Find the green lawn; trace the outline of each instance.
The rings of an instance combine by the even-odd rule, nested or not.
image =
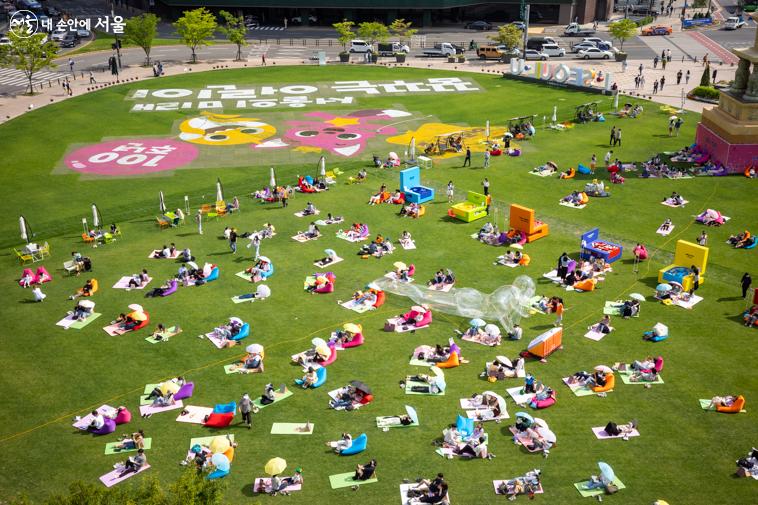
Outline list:
[[[605,155],[610,126],[622,126],[625,145],[616,151],[624,161],[640,161],[659,151],[674,150],[692,141],[698,116],[688,113],[679,139],[666,137],[667,116],[649,102],[641,119],[581,125],[560,133],[540,128],[519,158],[495,158],[485,173],[476,154],[473,169],[461,169],[462,158],[441,161],[421,176],[438,189],[438,197],[419,221],[397,218],[397,208],[364,204],[382,182],[396,188],[397,173],[370,169],[368,184],[345,185],[345,177],[370,163],[371,149],[352,162],[326,155],[330,166],[347,172],[332,190],[312,197],[319,209],[369,224],[372,232],[395,238],[405,228],[416,237],[418,249],[375,260],[356,257],[357,246],[333,237],[337,226],[324,227],[325,237],[302,245],[288,238],[307,224],[292,215],[311,198],[297,194],[287,210],[257,204],[244,196],[268,183],[269,160],[250,154],[215,168],[179,170],[164,177],[87,178],[59,169],[68,147],[116,137],[175,136],[173,124],[197,111],[130,113],[129,89],[200,87],[209,84],[255,85],[360,79],[383,80],[449,76],[447,71],[301,67],[210,72],[114,87],[39,109],[0,126],[0,146],[8,163],[3,171],[0,232],[6,255],[0,278],[9,291],[0,313],[3,322],[0,429],[0,497],[24,492],[36,500],[62,490],[75,479],[93,482],[123,456],[104,456],[104,444],[117,438],[81,436],[70,426],[72,417],[104,403],[127,406],[135,413],[143,386],[181,373],[196,383],[195,396],[184,404],[207,406],[259,394],[267,382],[289,384],[300,372],[288,359],[345,322],[363,323],[366,345],[341,352],[324,388],[302,392],[254,416],[254,429],[230,428],[240,445],[225,485],[227,503],[250,503],[252,481],[275,455],[304,468],[305,489],[286,498],[257,497],[260,502],[397,504],[401,480],[445,472],[453,504],[496,503],[491,480],[515,477],[534,467],[543,469],[545,494],[536,498],[546,503],[586,504],[572,485],[595,472],[598,459],[610,463],[627,488],[606,500],[622,504],[650,503],[659,498],[674,504],[746,504],[755,502],[755,481],[733,478],[734,462],[756,444],[756,332],[740,325],[739,278],[746,270],[758,275],[757,252],[735,250],[723,243],[729,235],[756,224],[755,182],[742,177],[651,180],[633,178],[581,211],[557,205],[558,199],[586,182],[529,176],[529,169],[552,158],[562,168]],[[501,393],[520,382],[489,384],[478,377],[484,363],[499,353],[513,357],[527,342],[505,343],[498,350],[463,342],[462,349],[470,363],[447,372],[448,393],[442,398],[403,395],[398,380],[422,370],[408,365],[408,356],[417,345],[446,342],[465,320],[437,312],[431,328],[412,334],[383,333],[384,320],[408,308],[411,301],[392,295],[382,309],[358,316],[334,303],[383,274],[397,260],[416,263],[419,283],[441,267],[453,268],[461,285],[489,293],[523,273],[533,277],[541,294],[563,296],[566,302],[564,346],[544,363],[528,361],[527,370],[558,391],[558,404],[540,413],[559,438],[547,461],[513,445],[506,424],[487,424],[494,461],[450,461],[437,456],[431,443],[460,411],[457,399],[492,388]],[[598,99],[607,112],[610,99],[471,74],[487,92],[453,95],[364,98],[347,110],[401,108],[445,122],[477,126],[531,113],[549,117],[557,104],[561,121],[571,117],[574,105]],[[613,320],[616,331],[598,343],[582,337],[588,325],[601,318],[603,303],[636,291],[651,296],[659,268],[670,263],[677,239],[694,240],[700,230],[691,216],[710,206],[733,218],[725,227],[709,229],[711,252],[700,304],[691,311],[647,301],[639,319]],[[525,270],[492,266],[502,249],[487,247],[469,238],[483,223],[450,222],[443,187],[452,178],[459,193],[478,188],[484,175],[490,179],[500,226],[511,201],[532,207],[550,226],[550,236],[525,247],[533,262]],[[578,255],[580,234],[594,226],[625,246],[624,258],[594,293],[563,292],[541,278],[563,251]],[[117,278],[148,267],[155,287],[179,268],[172,262],[146,259],[148,252],[168,242],[191,248],[198,259],[219,264],[221,280],[200,288],[183,288],[166,299],[143,299],[144,292],[111,289]],[[665,357],[664,384],[650,389],[620,384],[607,398],[574,397],[560,379],[576,371],[659,353]],[[262,243],[261,252],[273,260],[277,273],[268,281],[274,295],[265,302],[235,305],[230,298],[250,288],[233,274],[249,265],[249,248],[232,257],[221,235],[225,225],[251,232],[267,221],[275,223],[279,235]],[[176,410],[118,428],[117,434],[141,427],[152,440],[149,473],[169,482],[179,476],[190,438],[213,433],[197,425],[175,423]],[[191,225],[160,232],[155,225],[158,190],[164,190],[169,207],[181,206],[186,194],[194,207],[213,199],[215,178],[223,180],[226,196],[239,195],[242,213],[206,223],[203,237]],[[28,303],[31,293],[16,286],[21,269],[9,252],[18,242],[18,212],[26,215],[39,240],[49,240],[54,256],[44,264],[56,279],[42,288],[48,297],[43,304]],[[225,375],[222,367],[240,355],[239,349],[219,350],[197,337],[234,314],[252,323],[248,342],[266,346],[265,375]],[[54,325],[74,305],[67,298],[84,280],[66,277],[60,266],[74,249],[91,256],[101,289],[93,298],[103,316],[82,330],[65,331]],[[100,329],[132,303],[142,303],[155,323],[180,324],[185,331],[168,343],[150,345],[144,332],[110,338]],[[92,250],[80,242],[81,217],[89,217],[91,202],[97,202],[106,222],[118,221],[125,235],[115,243]],[[326,248],[333,248],[347,260],[333,267],[337,280],[335,294],[311,296],[302,291],[302,281]],[[377,400],[355,413],[327,410],[327,392],[355,378],[372,386]],[[372,457],[379,461],[379,483],[352,489],[331,490],[328,478]],[[747,414],[729,416],[701,411],[697,399],[735,392],[747,395]],[[324,444],[344,431],[369,434],[368,451],[362,455],[342,458],[328,452]],[[589,428],[638,418],[642,436],[628,441],[597,441]],[[374,417],[402,412],[404,404],[415,406],[422,420],[419,428],[383,432],[375,427]],[[314,173],[319,153],[310,153],[276,166],[278,180],[294,182],[297,174]],[[272,422],[314,422],[311,437],[269,435]],[[657,345],[641,341],[640,334],[660,320],[671,328],[671,338]],[[526,341],[552,326],[552,317],[536,316],[522,321]],[[630,251],[636,242],[646,243],[653,256],[634,274]],[[685,209],[670,209],[658,203],[675,189],[691,202]],[[669,216],[677,227],[668,238],[655,235],[656,227]],[[245,111],[244,116],[264,119],[275,112]],[[377,154],[402,148],[385,144]],[[518,408],[509,400],[511,422]]]

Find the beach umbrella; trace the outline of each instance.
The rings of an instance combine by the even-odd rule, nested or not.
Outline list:
[[[84,308],[91,309],[95,307],[95,302],[94,302],[90,300],[83,300],[78,303],[78,305]]]
[[[430,367],[430,369],[434,375],[434,382],[440,390],[444,392],[446,388],[446,382],[444,376],[444,371],[436,366]]]
[[[490,122],[491,121],[487,120],[485,126],[485,136],[488,140],[490,136]]]
[[[670,121],[674,121],[678,119],[678,116],[674,115],[671,115],[669,119]]]
[[[631,299],[642,302],[646,301],[646,300],[645,296],[639,293],[633,293],[628,296],[631,298]]]
[[[324,252],[327,256],[335,256],[338,254],[332,249],[325,249]]]
[[[265,284],[261,284],[257,287],[256,292],[256,296],[258,297],[265,298],[270,296],[271,294],[271,289]]]
[[[174,394],[179,391],[180,387],[176,382],[168,381],[161,384],[159,388],[161,392],[165,395],[170,393]]]
[[[328,357],[331,353],[331,351],[328,345],[324,345],[322,346],[318,346],[315,348],[315,352],[321,356],[324,357]]]
[[[424,313],[428,310],[425,307],[417,305],[411,307],[411,311],[415,311],[419,313]]]
[[[131,304],[127,307],[130,309],[137,312],[142,312],[144,311],[143,307],[139,304],[138,304],[134,303],[136,304]]]
[[[549,427],[546,421],[540,418],[534,417],[533,419],[533,423],[541,426],[546,429],[549,429]]]
[[[163,191],[159,191],[159,210],[162,214],[166,214],[167,208],[165,204],[165,201]]]
[[[223,190],[220,178],[217,178],[216,189],[216,200],[217,202],[222,201],[224,200],[223,195]]]
[[[497,325],[493,324],[487,324],[484,329],[485,332],[490,335],[495,336],[500,335],[501,331],[499,327]]]
[[[556,123],[557,121],[557,106],[554,106],[553,111],[553,113],[551,119],[552,123]]]
[[[98,208],[96,204],[93,203],[91,207],[92,208],[93,218],[93,227],[96,229],[100,227],[102,223],[102,218]]]
[[[407,414],[415,424],[419,424],[419,420],[417,412],[413,407],[406,405],[405,407]]]
[[[268,257],[264,256],[259,256],[259,261],[262,261],[267,263],[271,263],[271,261]]]
[[[343,330],[347,332],[353,333],[353,334],[362,332],[361,331],[361,327],[358,325],[354,323],[347,323],[343,325]]]
[[[241,325],[245,323],[238,317],[234,316],[229,318],[229,321],[232,323],[240,324]]]
[[[211,463],[215,466],[217,470],[224,472],[228,472],[230,468],[230,462],[228,458],[224,453],[218,453],[213,455],[211,459]]]
[[[444,378],[444,371],[440,368],[436,366],[432,366],[434,367],[430,367],[430,371],[438,378]]]
[[[147,315],[143,312],[134,312],[130,314],[131,318],[136,321],[146,321],[147,319]]]
[[[223,436],[217,436],[212,439],[209,445],[212,454],[222,453],[226,452],[231,446],[231,445],[227,437]]]
[[[315,347],[322,347],[327,345],[327,344],[325,340],[319,337],[316,337],[311,340],[312,345]]]
[[[512,361],[508,358],[504,356],[496,356],[496,360],[500,363],[509,367],[513,366]]]
[[[264,468],[264,472],[269,475],[277,475],[282,473],[286,469],[287,465],[286,461],[283,458],[276,457],[269,460],[266,464]]]
[[[409,153],[409,159],[410,161],[414,161],[416,157],[416,142],[415,137],[412,137],[410,142]]]
[[[253,354],[258,354],[262,353],[264,349],[262,345],[260,344],[251,344],[246,347],[246,352]]]
[[[399,261],[397,261],[393,263],[393,265],[394,267],[399,270],[405,270],[407,269],[407,265],[403,262]]]
[[[271,167],[270,170],[270,174],[269,187],[273,189],[274,188],[276,187],[276,183],[275,172],[273,167]]]
[[[23,215],[18,218],[19,220],[20,234],[22,239],[28,244],[32,235],[31,229],[28,223]]]
[[[187,266],[195,270],[198,270],[199,268],[198,264],[193,261],[188,261],[187,263],[186,261],[186,266]]]
[[[372,389],[364,383],[363,382],[354,380],[350,382],[350,385],[354,387],[357,390],[362,392],[366,394],[370,394],[372,393]]]
[[[530,423],[534,423],[534,418],[529,414],[525,412],[521,411],[520,411],[515,414],[516,418],[520,417],[523,419],[530,421]]]
[[[609,367],[605,365],[599,365],[595,366],[594,370],[608,374],[612,374],[613,370]]]
[[[511,138],[513,138],[513,134],[510,132],[506,132],[504,135],[504,137]]]
[[[486,325],[485,321],[479,318],[474,318],[469,321],[469,325],[475,327],[482,327]]]
[[[609,481],[615,480],[615,474],[613,470],[607,463],[603,462],[598,462],[598,466],[602,475]]]
[[[321,156],[319,162],[319,173],[321,177],[325,177],[326,173],[326,167],[325,156]]]
[[[667,292],[672,290],[672,286],[669,284],[665,283],[661,283],[656,286],[656,291]]]

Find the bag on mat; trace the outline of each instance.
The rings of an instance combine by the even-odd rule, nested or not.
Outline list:
[[[606,433],[612,436],[617,436],[621,434],[621,432],[617,426],[617,424],[613,422],[609,422],[605,427],[604,430]]]
[[[426,393],[430,393],[430,388],[427,386],[412,386],[411,389],[412,392]]]
[[[617,493],[619,490],[618,486],[612,483],[609,483],[605,488],[605,490],[606,494],[611,495]]]

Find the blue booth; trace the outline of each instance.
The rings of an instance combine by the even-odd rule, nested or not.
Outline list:
[[[421,183],[420,169],[416,166],[400,171],[400,189],[404,192],[406,202],[408,202],[420,204],[434,199],[435,192],[433,188],[422,186]]]

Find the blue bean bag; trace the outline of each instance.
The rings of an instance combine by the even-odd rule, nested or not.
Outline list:
[[[456,426],[457,430],[467,436],[471,436],[474,430],[474,420],[463,416],[458,414],[456,422]]]
[[[668,335],[657,335],[653,336],[653,331],[647,331],[643,333],[645,334],[644,335],[647,339],[648,340],[652,342],[659,342],[664,340],[668,338]]]
[[[219,269],[220,268],[217,267],[213,268],[210,274],[204,279],[206,283],[214,281],[218,279],[220,274]]]
[[[250,331],[250,327],[249,323],[244,323],[241,327],[239,332],[230,339],[231,340],[238,341],[243,339],[249,336]]]
[[[587,175],[591,173],[589,168],[584,165],[580,163],[581,164],[578,164],[577,170],[580,174],[584,174]]]
[[[367,436],[365,433],[354,439],[352,445],[346,449],[342,450],[339,454],[345,456],[350,455],[354,455],[362,452],[366,450],[367,446]]]
[[[321,367],[316,370],[317,378],[316,382],[309,387],[313,388],[317,388],[321,386],[326,382],[327,376],[327,372],[325,367]],[[302,379],[296,379],[295,382],[296,384],[300,385],[304,384]]]
[[[261,278],[266,279],[273,275],[274,271],[274,265],[270,263],[270,269],[267,271],[261,271],[260,274]]]
[[[232,401],[226,404],[216,404],[213,410],[213,413],[225,414],[228,413],[235,413],[236,409],[236,402]]]
[[[745,249],[754,249],[758,243],[758,239],[757,237],[753,237],[751,238],[752,242],[750,244],[742,248]]]
[[[230,472],[229,470],[219,470],[217,469],[208,475],[206,479],[211,480],[222,478],[227,476]]]

